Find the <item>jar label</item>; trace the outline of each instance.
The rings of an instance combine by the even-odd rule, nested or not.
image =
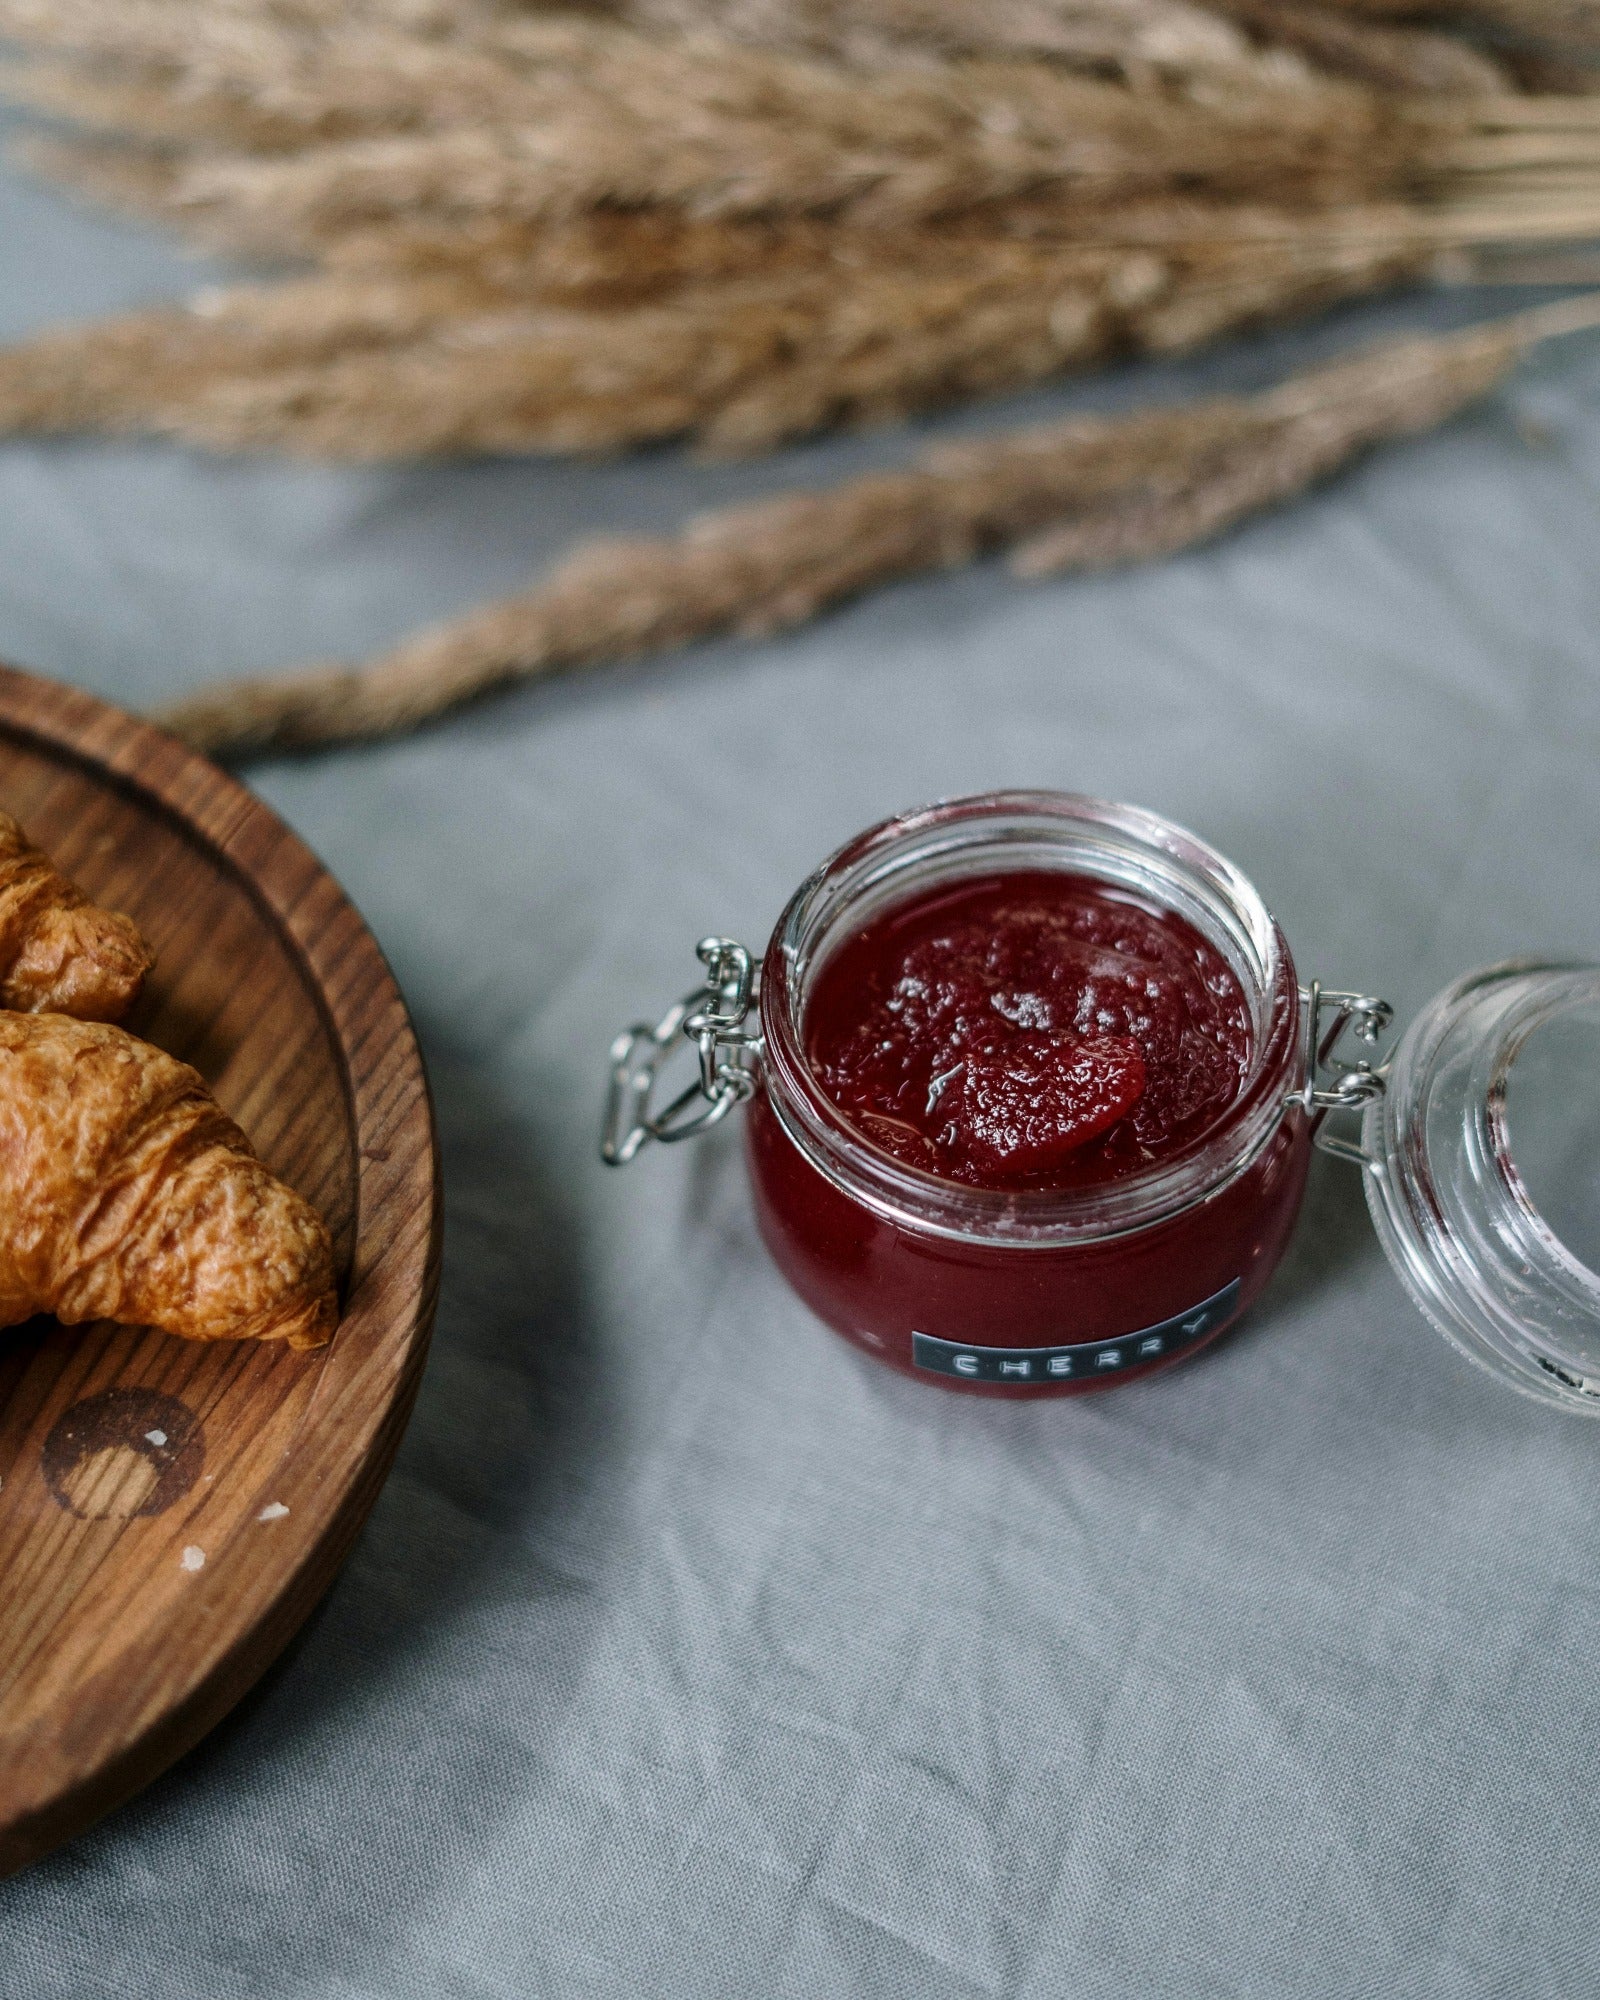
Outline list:
[[[914,1331],[912,1339],[914,1364],[920,1369],[966,1380],[1017,1385],[1103,1377],[1176,1356],[1197,1344],[1224,1324],[1236,1311],[1241,1287],[1237,1278],[1216,1294],[1185,1312],[1141,1330],[1112,1339],[1051,1347],[1004,1348],[963,1344]]]

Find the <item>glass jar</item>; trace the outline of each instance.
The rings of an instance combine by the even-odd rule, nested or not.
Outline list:
[[[1465,1351],[1533,1394],[1600,1412],[1600,1286],[1544,1226],[1517,1175],[1504,1116],[1510,1065],[1535,1026],[1588,999],[1600,1023],[1600,974],[1585,968],[1519,968],[1512,1006],[1501,974],[1481,975],[1442,997],[1400,1045],[1395,1071],[1426,1103],[1419,1127],[1382,1067],[1341,1054],[1346,1031],[1371,1045],[1391,1018],[1382,1000],[1301,986],[1287,941],[1251,882],[1204,841],[1150,812],[1080,796],[1034,791],[958,799],[893,818],[851,840],[800,886],[779,918],[762,961],[725,938],[702,941],[706,980],[655,1025],[630,1028],[615,1042],[603,1157],[621,1165],[648,1140],[688,1138],[747,1102],[746,1148],[758,1226],[779,1269],[820,1318],[876,1359],[917,1378],[969,1393],[1021,1397],[1101,1390],[1188,1357],[1217,1337],[1260,1294],[1286,1247],[1299,1212],[1313,1142],[1362,1164],[1384,1245],[1429,1316]],[[822,1090],[805,1056],[806,1001],[832,950],[880,913],[966,878],[1051,869],[1094,880],[1143,905],[1181,917],[1227,960],[1251,1009],[1251,1060],[1231,1106],[1182,1150],[1120,1180],[1073,1189],[1005,1191],[947,1180],[905,1164],[874,1145]],[[1533,1242],[1542,1258],[1534,1287],[1565,1286],[1534,1335],[1527,1334],[1527,1280],[1473,1264],[1496,1247],[1526,1267]],[[662,1112],[651,1109],[660,1070],[685,1039],[699,1050],[700,1074]],[[1368,1106],[1360,1145],[1323,1128],[1330,1112]],[[1440,1184],[1466,1196],[1440,1208]],[[1576,1309],[1592,1316],[1574,1345]],[[1507,1216],[1521,1232],[1508,1254]]]

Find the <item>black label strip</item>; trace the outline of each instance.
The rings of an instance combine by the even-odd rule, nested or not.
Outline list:
[[[1178,1355],[1200,1342],[1232,1316],[1238,1305],[1241,1283],[1237,1278],[1216,1294],[1185,1312],[1150,1327],[1114,1339],[1049,1347],[1000,1348],[959,1343],[914,1331],[913,1360],[918,1368],[963,1380],[1019,1386],[1107,1376]]]

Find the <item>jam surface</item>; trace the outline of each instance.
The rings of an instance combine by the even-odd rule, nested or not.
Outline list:
[[[870,1141],[906,1164],[946,1179],[1005,1190],[1085,1188],[1123,1178],[1183,1150],[1236,1101],[1252,1055],[1247,996],[1223,956],[1183,917],[1143,905],[1101,881],[1050,871],[1019,871],[968,879],[886,909],[833,951],[816,976],[803,1022],[808,1060],[821,1089]]]

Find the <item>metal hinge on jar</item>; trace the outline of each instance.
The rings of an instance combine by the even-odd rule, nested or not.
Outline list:
[[[727,938],[707,937],[696,948],[707,975],[654,1025],[636,1024],[619,1034],[610,1049],[610,1080],[600,1156],[610,1166],[626,1165],[651,1140],[672,1143],[708,1130],[754,1093],[761,1042],[760,1027],[746,1024],[758,996],[760,963],[743,945]],[[681,1044],[680,1036],[698,1049],[699,1075],[658,1111],[651,1108],[660,1075]]]
[[[1330,1112],[1360,1109],[1386,1092],[1388,1064],[1343,1057],[1337,1051],[1346,1031],[1367,1047],[1374,1047],[1394,1020],[1391,1004],[1374,996],[1326,990],[1315,980],[1300,992],[1305,1021],[1304,1084],[1285,1101],[1300,1106],[1313,1120],[1313,1142],[1319,1150],[1376,1172],[1379,1163],[1356,1142],[1328,1130],[1325,1121]]]

